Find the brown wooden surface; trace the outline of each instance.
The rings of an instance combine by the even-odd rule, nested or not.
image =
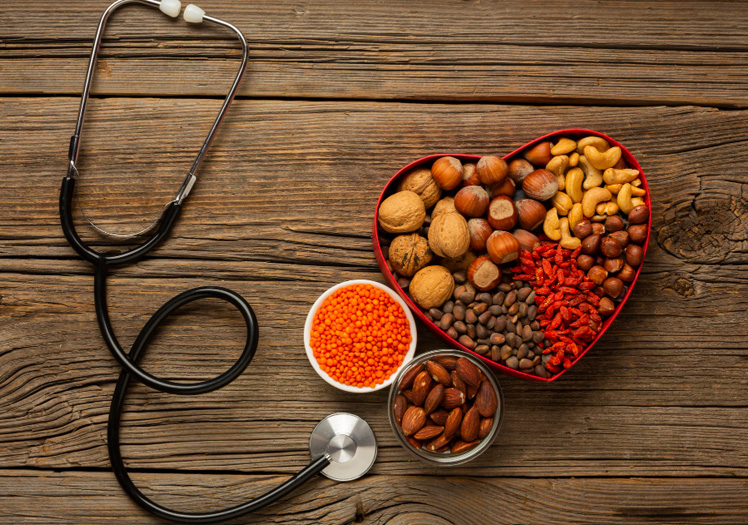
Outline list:
[[[319,419],[336,410],[352,411],[366,417],[377,435],[380,455],[369,476],[346,485],[319,478],[276,505],[236,523],[744,523],[748,521],[748,156],[748,4],[739,2],[356,2],[209,1],[202,8],[237,25],[248,36],[252,58],[246,79],[199,173],[200,178],[169,240],[139,264],[114,271],[109,279],[112,322],[123,344],[130,344],[151,313],[172,296],[194,286],[220,284],[245,295],[257,312],[261,328],[259,352],[247,372],[221,391],[195,397],[168,396],[134,385],[123,418],[123,453],[137,483],[159,502],[193,510],[225,506],[262,493],[306,464],[309,433]],[[640,280],[622,314],[594,350],[559,381],[543,385],[500,376],[506,404],[505,422],[495,444],[478,461],[440,470],[412,460],[393,438],[385,412],[386,392],[355,397],[332,389],[316,376],[303,353],[302,326],[311,303],[329,285],[351,278],[382,279],[370,248],[371,215],[381,187],[400,166],[432,152],[507,153],[535,136],[566,127],[591,127],[619,139],[637,156],[648,176],[653,200],[653,237]],[[61,235],[56,204],[92,36],[104,1],[14,3],[0,1],[0,110],[3,189],[0,196],[0,515],[2,523],[157,523],[128,500],[109,471],[105,418],[119,368],[102,343],[93,310],[91,267],[76,257]],[[237,66],[236,44],[221,31],[166,21],[146,8],[128,7],[113,17],[105,42],[83,138],[79,197],[92,219],[117,231],[131,231],[148,223],[177,191]],[[160,332],[143,363],[158,376],[196,380],[217,374],[235,360],[243,340],[242,321],[233,309],[209,300],[179,311]],[[439,348],[437,339],[420,329],[419,350]],[[82,233],[97,246],[105,243],[78,219]]]

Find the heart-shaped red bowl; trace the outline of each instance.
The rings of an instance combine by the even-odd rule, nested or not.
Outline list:
[[[398,284],[388,267],[381,248],[378,221],[378,212],[381,202],[395,191],[400,178],[417,167],[428,167],[437,159],[446,155],[452,156],[463,162],[477,162],[482,155],[446,153],[429,155],[414,161],[400,169],[386,184],[381,193],[375,209],[372,235],[375,257],[385,278],[389,284],[403,299],[419,320],[446,343],[452,347],[469,353],[481,360],[493,369],[512,376],[534,381],[550,382],[555,380],[572,368],[565,369],[547,378],[515,370],[478,354],[467,348],[451,337],[426,317],[424,313]],[[568,137],[576,140],[593,135],[603,138],[612,146],[621,147],[622,158],[629,167],[639,171],[643,189],[647,192],[643,199],[650,210],[650,215],[647,221],[647,235],[642,247],[645,256],[651,232],[651,202],[650,193],[646,177],[640,165],[630,151],[617,141],[602,133],[593,130],[573,128],[553,132],[540,137],[520,147],[502,158],[508,163],[529,148],[542,141],[552,141],[561,137]],[[586,346],[574,362],[575,365],[596,343],[611,325],[622,309],[631,293],[643,267],[643,262],[636,270],[634,278],[628,286],[625,294],[613,313],[604,321],[599,332],[594,340]]]

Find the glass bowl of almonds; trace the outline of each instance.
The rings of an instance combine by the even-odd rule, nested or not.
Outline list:
[[[465,463],[485,452],[490,446],[498,433],[503,418],[503,395],[498,382],[489,368],[466,352],[445,349],[427,352],[410,361],[399,373],[391,387],[388,402],[388,412],[390,424],[400,444],[409,452],[427,463],[439,465],[455,465]]]

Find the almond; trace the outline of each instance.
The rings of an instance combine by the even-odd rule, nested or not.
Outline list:
[[[406,398],[402,394],[398,394],[395,398],[393,409],[393,413],[397,424],[401,424],[403,415],[407,408],[408,403]]]
[[[423,370],[414,378],[412,391],[413,391],[414,404],[418,406],[422,406],[429,392],[432,381],[431,377],[427,371]]]
[[[473,399],[476,395],[479,389],[479,385],[469,385],[467,386],[466,397],[468,399]]]
[[[444,397],[444,393],[445,389],[443,385],[437,383],[435,387],[431,389],[426,398],[424,402],[424,409],[427,414],[431,413],[440,405]]]
[[[424,367],[423,363],[418,363],[404,373],[398,388],[401,390],[405,390],[411,387],[416,376],[422,371]]]
[[[440,426],[430,425],[422,428],[416,433],[412,436],[418,440],[430,440],[436,437],[442,433],[444,427]]]
[[[401,391],[401,393],[411,404],[415,404],[414,401],[415,398],[413,394],[413,391],[409,389],[410,390],[405,390]]]
[[[440,356],[433,359],[443,366],[448,370],[454,370],[458,359],[456,356]]]
[[[450,450],[452,454],[460,454],[472,449],[482,441],[480,440],[476,440],[468,442],[462,440],[455,442],[452,446]]]
[[[448,414],[447,410],[442,409],[438,409],[429,414],[429,418],[435,423],[440,426],[444,426],[447,420]]]
[[[452,385],[453,386],[464,393],[468,392],[467,391],[467,387],[463,380],[459,376],[456,371],[453,370],[451,373]]]
[[[475,440],[478,434],[480,421],[480,415],[475,407],[471,407],[464,416],[460,428],[460,434],[462,439],[467,442],[471,442]]]
[[[408,441],[414,448],[419,449],[422,447],[422,442],[416,439],[412,436],[408,436],[407,439]]]
[[[475,407],[480,414],[482,416],[486,418],[494,416],[498,405],[496,394],[489,381],[483,381],[480,385],[475,401]]]
[[[441,434],[437,437],[425,445],[425,449],[431,451],[435,451],[443,447],[449,443],[450,439]]]
[[[463,405],[465,401],[465,394],[459,390],[455,388],[446,388],[444,394],[444,398],[442,402],[442,407],[446,410],[450,411],[455,408]]]
[[[449,444],[446,445],[436,450],[435,452],[440,454],[444,453],[449,452],[450,449]]]
[[[468,385],[479,385],[480,381],[480,371],[477,366],[473,364],[470,360],[464,357],[460,357],[456,363],[456,370],[461,379]]]
[[[440,364],[433,361],[426,361],[426,368],[433,379],[435,381],[447,387],[451,385],[451,377],[449,371]]]
[[[462,420],[463,414],[461,409],[457,407],[450,412],[448,416],[444,425],[444,432],[445,436],[451,438],[455,433],[460,426]]]
[[[488,436],[493,426],[494,420],[491,416],[488,418],[482,418],[480,422],[478,436],[479,439],[483,439]]]
[[[413,435],[424,426],[426,419],[425,411],[421,408],[416,406],[411,406],[406,411],[403,416],[401,425],[403,433],[407,436]]]

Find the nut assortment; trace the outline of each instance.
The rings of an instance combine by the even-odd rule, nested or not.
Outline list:
[[[485,439],[496,429],[500,414],[499,395],[490,380],[471,359],[446,353],[442,355],[430,355],[428,360],[412,363],[404,370],[391,401],[391,419],[413,449],[451,456],[461,455],[473,449]]]
[[[648,235],[649,210],[645,203],[646,192],[639,171],[626,165],[621,148],[595,135],[577,138],[567,136],[541,141],[525,149],[508,164],[497,155],[486,155],[473,164],[448,155],[416,168],[401,178],[396,191],[381,203],[378,212],[381,250],[395,279],[431,321],[466,348],[515,370],[547,378],[568,367],[595,337],[602,323],[593,319],[610,316],[625,295],[645,254],[642,247]],[[506,305],[493,302],[503,286],[505,295],[530,289],[533,299],[549,298],[537,290],[553,290],[554,302],[577,300],[569,285],[565,292],[554,288],[534,274],[524,274],[523,261],[546,259],[536,251],[540,247],[554,250],[553,263],[558,285],[567,279],[577,283],[576,294],[583,293],[585,300],[572,307],[558,304],[549,311],[533,301],[519,301],[525,311],[534,306],[533,319],[516,317],[519,311],[499,313]],[[484,322],[453,319],[456,306],[476,313]],[[531,331],[530,339],[515,346],[506,342],[523,335],[517,332],[517,323]],[[475,296],[467,303],[458,296],[470,290]],[[579,331],[582,323],[587,327],[574,338],[564,330]],[[483,315],[493,307],[495,314]],[[558,337],[568,337],[571,343]]]

